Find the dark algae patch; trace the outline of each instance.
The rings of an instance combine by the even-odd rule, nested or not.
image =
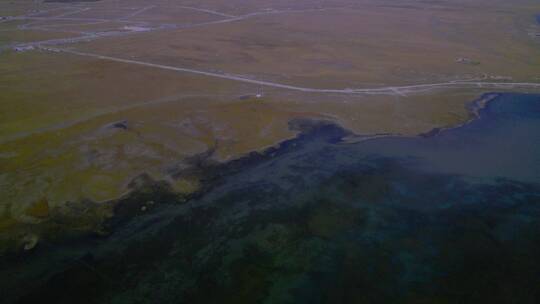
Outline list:
[[[465,125],[452,129],[442,129],[416,137],[385,137],[347,145],[340,139],[351,134],[329,122],[291,121],[291,127],[302,131],[298,137],[261,153],[253,153],[241,159],[223,164],[211,163],[208,153],[193,160],[194,170],[174,174],[197,174],[205,179],[205,190],[189,198],[181,197],[172,192],[167,184],[142,176],[133,181],[133,192],[115,204],[114,216],[104,225],[108,232],[105,236],[81,238],[72,242],[44,244],[27,254],[1,263],[0,289],[5,303],[33,303],[51,299],[59,303],[539,303],[540,297],[540,95],[520,94],[487,94],[470,106],[478,116]]]

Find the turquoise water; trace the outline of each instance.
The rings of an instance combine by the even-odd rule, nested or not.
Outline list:
[[[8,302],[32,303],[45,297],[54,297],[58,303],[488,303],[538,303],[540,299],[540,136],[540,95],[498,94],[480,112],[480,117],[460,127],[417,137],[385,137],[347,145],[340,140],[349,133],[336,126],[323,123],[299,121],[291,125],[305,131],[302,135],[262,154],[253,154],[241,160],[208,169],[208,182],[211,186],[206,193],[185,203],[176,200],[175,196],[158,187],[141,190],[120,201],[120,208],[153,199],[157,204],[145,214],[114,219],[110,224],[112,234],[107,237],[95,237],[63,244],[43,243],[31,254],[1,263],[1,287],[5,287]]]

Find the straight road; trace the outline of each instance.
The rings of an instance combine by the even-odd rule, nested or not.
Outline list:
[[[60,52],[105,60],[169,70],[235,81],[270,87],[312,93],[360,94],[403,95],[410,93],[420,92],[434,89],[449,88],[478,88],[501,89],[528,88],[535,88],[540,89],[540,83],[516,82],[492,82],[478,81],[462,80],[447,82],[423,84],[403,86],[392,86],[373,88],[351,89],[330,89],[310,88],[291,85],[267,81],[253,79],[236,75],[218,73],[180,67],[122,58],[102,55],[61,48],[40,47],[42,49],[55,52]]]

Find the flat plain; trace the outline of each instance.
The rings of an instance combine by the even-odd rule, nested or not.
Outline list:
[[[466,106],[485,92],[498,91],[539,92],[540,87],[540,26],[535,19],[540,3],[530,0],[500,1],[477,0],[435,1],[404,0],[320,1],[227,1],[111,0],[80,2],[61,1],[0,0],[0,185],[0,238],[3,250],[28,241],[27,235],[52,239],[60,230],[99,231],[101,221],[112,214],[111,205],[106,203],[128,193],[130,182],[144,174],[168,183],[179,193],[187,196],[201,188],[199,176],[171,174],[192,167],[194,157],[221,163],[273,146],[298,134],[288,124],[296,118],[332,121],[353,132],[352,141],[383,134],[416,135],[438,128],[450,128],[466,122],[472,117]],[[69,216],[72,211],[67,205],[86,201],[102,204],[99,212],[88,213],[88,220],[66,221],[60,229],[50,229],[55,217]]]

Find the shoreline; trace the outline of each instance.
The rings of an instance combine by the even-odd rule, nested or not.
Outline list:
[[[83,205],[92,210],[108,210],[110,216],[104,218],[90,230],[75,233],[75,237],[82,236],[106,237],[112,233],[119,227],[141,213],[141,209],[145,210],[153,205],[168,204],[177,205],[184,204],[201,197],[210,192],[228,177],[235,175],[246,169],[281,156],[297,148],[303,144],[315,140],[320,140],[330,143],[352,145],[382,138],[428,138],[436,136],[446,131],[458,129],[480,118],[482,110],[491,102],[508,93],[487,92],[483,94],[478,98],[468,103],[466,107],[472,117],[465,122],[455,126],[444,128],[435,128],[428,132],[410,136],[395,134],[378,134],[370,136],[356,135],[333,121],[300,118],[291,120],[288,125],[290,129],[297,132],[296,136],[259,151],[254,151],[234,159],[223,162],[213,161],[211,151],[193,156],[189,167],[170,172],[171,180],[178,180],[191,177],[199,180],[200,188],[190,193],[181,193],[174,190],[170,181],[166,180],[155,180],[146,173],[142,173],[131,180],[124,194],[117,198],[101,202],[97,202],[86,200],[79,202],[68,202],[65,206],[52,209],[49,218],[44,219],[37,224],[21,224],[25,227],[42,227],[43,231],[51,230],[47,226],[56,223],[58,217],[66,222],[77,221],[77,214],[70,214],[70,207],[75,211]],[[18,250],[14,248],[9,248],[4,252],[17,254],[34,252],[34,246],[29,250],[22,249],[27,243],[19,241]],[[50,237],[46,234],[39,237],[35,247],[39,247],[39,241],[43,240],[47,242]],[[68,240],[72,229],[67,226]],[[55,235],[53,239],[63,239]],[[26,235],[35,235],[40,233],[30,233]]]
[[[437,127],[426,132],[413,135],[405,135],[397,133],[387,133],[368,135],[352,135],[348,138],[344,138],[344,143],[349,144],[353,144],[376,139],[397,137],[402,138],[416,138],[418,137],[427,138],[435,136],[442,132],[455,129],[460,128],[474,121],[480,117],[480,113],[492,100],[496,99],[505,94],[517,94],[514,92],[488,92],[483,94],[478,98],[466,103],[465,106],[470,117],[464,122],[456,125],[445,127]],[[516,93],[519,94],[535,94],[533,93]]]
[[[71,233],[64,226],[56,227],[57,234],[39,241],[34,249],[11,254],[3,257],[0,267],[7,277],[16,272],[19,281],[2,281],[3,285],[15,288],[7,296],[7,300],[34,296],[43,292],[62,293],[59,283],[68,283],[75,278],[78,290],[87,290],[84,279],[94,277],[94,272],[88,272],[89,267],[121,281],[126,275],[115,268],[140,270],[144,276],[145,267],[164,260],[174,261],[196,260],[195,269],[225,271],[216,264],[207,261],[205,257],[221,259],[226,253],[233,254],[237,239],[247,238],[265,227],[288,227],[300,233],[299,240],[309,242],[311,236],[303,234],[306,228],[319,240],[331,243],[342,239],[333,237],[334,233],[343,236],[349,235],[342,227],[356,227],[354,235],[389,234],[390,239],[395,237],[388,230],[363,225],[363,221],[352,220],[348,215],[357,213],[358,220],[371,218],[371,212],[380,213],[374,220],[385,220],[390,227],[394,221],[400,222],[393,228],[402,231],[406,226],[410,237],[416,237],[415,223],[425,220],[425,229],[432,230],[434,240],[442,240],[448,234],[437,232],[439,228],[447,229],[463,223],[456,219],[474,210],[483,211],[488,218],[495,209],[506,214],[508,206],[522,206],[518,197],[524,192],[540,193],[540,184],[530,184],[511,179],[492,184],[472,184],[443,170],[427,173],[419,167],[409,166],[407,162],[387,151],[402,151],[406,156],[411,143],[417,147],[431,145],[425,140],[413,140],[382,140],[383,146],[344,143],[343,139],[352,133],[328,121],[298,120],[291,122],[291,127],[301,132],[293,139],[281,142],[279,146],[248,154],[240,159],[223,163],[206,161],[210,153],[200,156],[191,172],[177,174],[200,174],[204,187],[190,197],[179,195],[167,182],[153,179],[148,175],[140,175],[130,183],[130,193],[108,203],[112,208],[111,217],[100,223],[103,230]],[[484,95],[470,104],[471,110],[477,109],[480,118],[505,113],[494,111],[480,111],[497,98],[484,98],[497,95]],[[489,134],[493,121],[487,119],[482,129],[486,132],[475,133],[478,139]],[[537,120],[539,95],[523,98],[528,102],[532,100]],[[102,290],[115,292],[121,288],[102,281]],[[255,265],[252,260],[240,259],[241,264],[247,267]],[[484,154],[472,146],[471,158]],[[91,202],[83,202],[88,209],[99,206]],[[331,218],[331,222],[319,221],[321,216]],[[205,258],[199,261],[195,254],[202,254]],[[460,135],[466,138],[471,134],[466,131]],[[503,107],[503,111],[515,109],[511,106]],[[529,111],[518,105],[517,110]],[[332,213],[335,208],[344,212]],[[392,213],[396,218],[385,218]],[[506,127],[513,122],[503,122]],[[444,133],[434,133],[430,138]],[[96,297],[109,295],[100,293]]]

